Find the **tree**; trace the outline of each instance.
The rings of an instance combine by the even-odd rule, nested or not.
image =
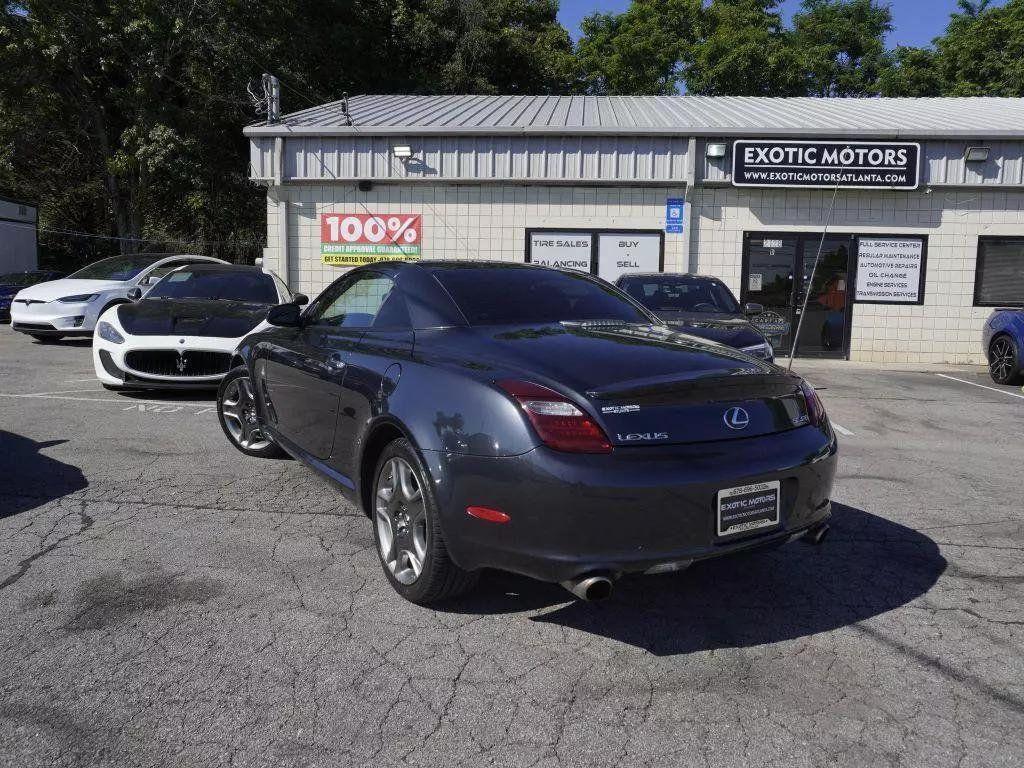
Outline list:
[[[945,34],[936,40],[937,63],[945,94],[957,96],[996,96],[1015,97],[1024,96],[1024,0],[1010,0],[1003,7],[988,7],[988,3],[967,3],[963,13],[953,14]]]
[[[717,95],[788,96],[804,95],[804,84],[800,66],[801,60],[777,11],[779,0],[713,0],[703,13],[699,40],[692,48],[690,61],[683,67],[687,90],[694,94]]]
[[[635,0],[626,11],[620,14],[596,13],[583,20],[581,37],[576,50],[578,66],[581,72],[581,87],[585,92],[600,94],[672,94],[677,92],[683,65],[696,38],[697,28],[702,11],[700,0]]]
[[[943,95],[944,90],[944,81],[938,65],[938,55],[935,49],[901,46],[891,55],[889,65],[879,73],[878,90],[883,97],[931,97]]]
[[[814,96],[869,96],[878,94],[878,79],[891,62],[885,47],[884,36],[893,29],[889,7],[877,5],[876,0],[803,0],[801,10],[794,17],[793,45],[799,50],[807,80],[806,92]]]

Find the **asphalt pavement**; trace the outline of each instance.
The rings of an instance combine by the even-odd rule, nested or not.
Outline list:
[[[699,565],[681,574],[623,579],[605,604],[580,604],[558,586],[490,572],[471,595],[432,610],[407,604],[392,591],[380,570],[367,519],[298,462],[253,459],[236,452],[221,434],[210,395],[127,395],[105,391],[93,377],[88,342],[41,345],[0,325],[0,765],[18,766],[695,766],[1019,766],[1024,760],[1024,440],[1024,397],[1019,388],[994,387],[981,370],[888,371],[848,364],[797,361],[796,367],[817,387],[842,438],[832,534],[820,548],[798,543],[771,552]]]

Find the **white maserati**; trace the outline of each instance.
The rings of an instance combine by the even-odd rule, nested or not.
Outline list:
[[[282,303],[307,303],[307,296],[292,293],[277,275],[260,267],[224,264],[196,264],[181,267],[166,275],[141,298],[138,290],[131,295],[133,302],[112,307],[99,317],[94,333],[93,356],[96,375],[107,389],[161,388],[165,389],[216,388],[228,370],[232,354],[242,338],[264,322],[269,307]]]

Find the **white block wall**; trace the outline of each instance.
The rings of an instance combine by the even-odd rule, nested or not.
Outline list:
[[[681,197],[684,189],[632,187],[583,188],[563,186],[378,184],[369,192],[360,192],[353,183],[330,185],[289,185],[281,189],[288,200],[288,232],[289,266],[287,277],[281,267],[279,248],[279,208],[274,190],[268,200],[268,244],[263,263],[285,277],[291,288],[314,296],[346,269],[322,265],[320,251],[320,215],[324,213],[422,213],[421,258],[448,259],[476,258],[523,262],[525,258],[525,229],[534,227],[663,229],[667,197]],[[667,270],[685,269],[685,235],[665,235],[665,264]]]
[[[271,190],[268,200],[268,237],[264,263],[284,277],[292,288],[314,296],[345,270],[323,265],[320,259],[320,213],[418,213],[423,215],[422,258],[481,258],[523,262],[525,258],[525,229],[535,227],[663,229],[666,198],[683,196],[683,187],[588,187],[511,185],[377,184],[370,192],[359,192],[354,184],[291,184]],[[851,191],[839,192],[830,230],[843,233],[928,235],[925,302],[924,306],[854,305],[850,358],[865,361],[917,363],[984,363],[979,336],[989,309],[972,307],[978,235],[1024,235],[1024,191],[936,190],[932,193]],[[665,234],[665,271],[687,271],[692,261],[700,272],[721,277],[739,297],[744,231],[820,232],[833,194],[827,191],[737,189],[723,186],[694,189],[696,225],[688,235]],[[287,199],[289,267],[286,275],[281,266],[279,240],[280,195]],[[693,256],[687,256],[687,236]]]
[[[904,192],[839,191],[830,230],[838,233],[927,235],[928,241],[924,305],[914,306],[854,304],[850,359],[876,362],[978,364],[986,362],[981,345],[982,326],[992,309],[973,307],[976,257],[979,236],[1024,236],[1024,191],[946,190],[937,187],[930,195],[923,190]],[[739,297],[740,291],[744,231],[821,232],[833,196],[830,190],[770,190],[708,187],[693,190],[698,224],[693,228],[691,245],[700,272],[719,275]]]

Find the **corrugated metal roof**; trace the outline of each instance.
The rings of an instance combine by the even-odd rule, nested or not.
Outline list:
[[[341,100],[286,115],[279,124],[248,126],[245,135],[515,134],[677,134],[701,136],[792,136],[805,135],[847,137],[1024,137],[1024,98],[871,98],[857,99],[671,96],[608,96],[362,95],[347,99],[354,126],[346,126]]]

